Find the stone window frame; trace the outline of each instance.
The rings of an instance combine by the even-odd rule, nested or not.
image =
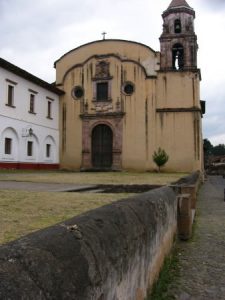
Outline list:
[[[73,98],[73,99],[78,100],[83,99],[84,97],[85,92],[83,87],[81,85],[78,85],[74,86],[74,87],[71,92],[71,94]],[[76,93],[78,90],[82,91],[82,95],[80,96],[76,95]]]
[[[122,88],[122,93],[127,96],[132,96],[135,92],[135,84],[134,83],[130,81],[127,81],[123,83]],[[125,89],[127,85],[132,85],[133,89],[132,93],[127,93],[125,90]]]
[[[98,103],[108,102],[112,102],[112,95],[111,97],[112,91],[112,77],[108,78],[102,79],[93,79],[93,102]],[[97,97],[97,85],[100,83],[108,83],[108,95],[107,99],[103,100],[98,100]]]

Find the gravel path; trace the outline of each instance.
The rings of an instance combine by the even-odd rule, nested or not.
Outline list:
[[[188,242],[178,242],[179,256],[180,274],[179,278],[172,283],[169,287],[169,291],[165,299],[192,300],[214,300],[225,299],[225,207],[224,196],[225,180],[219,176],[212,176],[207,178],[207,180],[200,190],[198,198],[197,207],[196,226],[194,236],[192,240]]]

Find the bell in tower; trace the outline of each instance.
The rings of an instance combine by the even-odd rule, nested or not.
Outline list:
[[[173,0],[170,4],[168,8],[164,11],[162,15],[163,21],[163,32],[160,38],[161,56],[161,62],[160,64],[161,70],[192,70],[197,69],[197,51],[198,47],[197,42],[197,37],[194,31],[194,26],[195,12],[188,4],[185,0]]]

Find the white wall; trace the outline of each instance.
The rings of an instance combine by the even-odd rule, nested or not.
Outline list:
[[[58,95],[43,88],[0,67],[0,162],[4,162],[8,161],[13,162],[42,163],[59,163],[59,99]],[[14,107],[7,106],[8,83],[9,84],[14,86]],[[13,142],[11,155],[4,154],[5,150],[5,137],[11,138]],[[30,105],[30,94],[33,93],[29,90],[35,91],[35,114],[29,113]],[[33,156],[27,156],[27,141],[33,141]],[[47,107],[49,98],[53,99],[52,104],[52,110],[51,119],[47,117]],[[46,157],[46,144],[51,144],[51,152],[50,157]],[[29,130],[31,127],[33,134],[29,137]],[[8,80],[9,80],[18,84],[10,83]]]

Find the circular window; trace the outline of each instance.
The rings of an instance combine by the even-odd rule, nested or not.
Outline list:
[[[126,95],[132,95],[134,92],[134,84],[130,82],[128,82],[124,84],[123,91]]]
[[[84,91],[82,87],[81,86],[77,86],[72,90],[72,94],[73,98],[78,99],[82,98],[84,95]]]

